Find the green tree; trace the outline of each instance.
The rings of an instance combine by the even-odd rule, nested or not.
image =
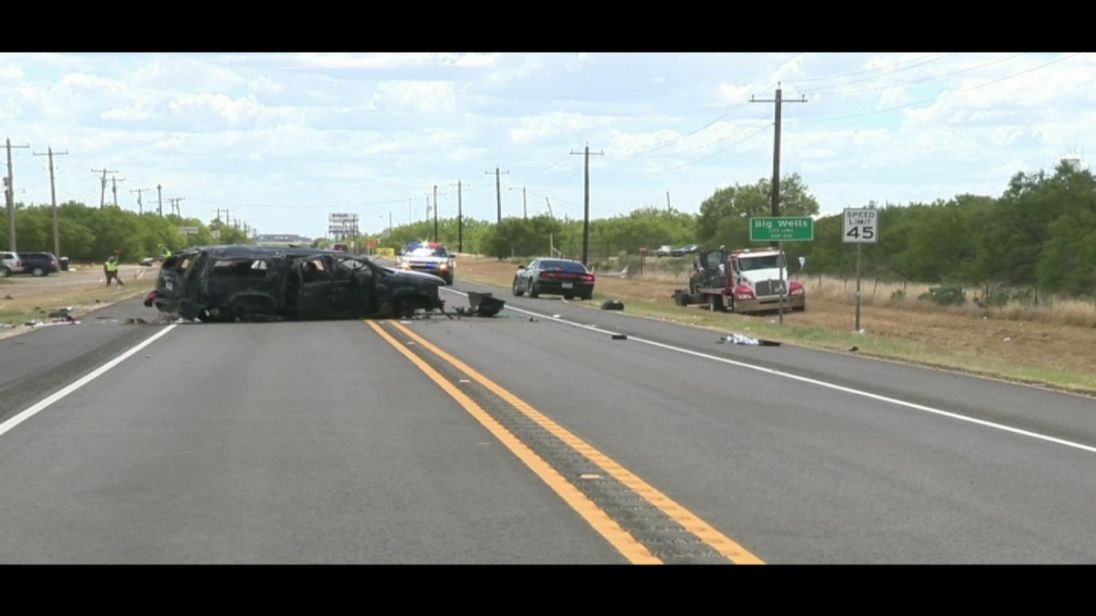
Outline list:
[[[736,185],[718,190],[700,205],[700,213],[697,220],[697,236],[707,245],[749,246],[749,218],[771,216],[772,191],[771,180],[763,178],[750,185]],[[817,201],[809,192],[798,173],[782,177],[780,195],[781,216],[812,216],[818,214],[819,208]]]

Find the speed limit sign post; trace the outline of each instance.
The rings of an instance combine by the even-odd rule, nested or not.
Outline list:
[[[858,209],[848,208],[844,210],[843,243],[855,243],[857,247],[857,269],[855,329],[857,333],[861,332],[860,318],[861,312],[861,245],[865,243],[876,243],[878,239],[878,210],[871,208]]]

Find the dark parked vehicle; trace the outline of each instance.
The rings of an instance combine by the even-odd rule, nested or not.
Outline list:
[[[576,296],[586,299],[591,299],[596,277],[579,261],[559,259],[539,258],[534,260],[527,266],[520,266],[513,280],[512,291],[514,295],[520,296],[527,292],[532,299],[543,293],[560,294],[566,299],[571,299]]]
[[[444,302],[439,298],[438,288],[445,283],[436,276],[384,267],[363,256],[355,256],[340,252],[311,249],[243,246],[215,246],[185,249],[167,259],[162,266],[156,288],[144,301],[147,306],[154,305],[163,313],[205,321],[297,320],[397,316],[409,316],[417,310],[443,309]]]
[[[60,268],[58,258],[50,252],[19,252],[18,255],[23,267],[22,271],[38,277],[45,276],[51,273],[58,272]]]

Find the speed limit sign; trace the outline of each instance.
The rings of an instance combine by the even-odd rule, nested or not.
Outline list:
[[[866,209],[844,209],[844,224],[843,243],[876,243],[878,238],[878,210],[865,208]]]

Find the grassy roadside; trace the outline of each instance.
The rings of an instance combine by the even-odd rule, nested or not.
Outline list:
[[[955,344],[946,333],[942,333],[939,340],[917,340],[874,332],[857,334],[848,329],[839,330],[832,327],[786,321],[783,326],[778,325],[776,313],[762,317],[710,312],[700,307],[679,308],[666,299],[652,300],[652,294],[625,280],[601,280],[592,302],[571,302],[571,305],[596,309],[604,299],[620,299],[626,302],[627,314],[693,326],[724,334],[734,332],[800,346],[838,352],[852,352],[877,358],[888,359],[1089,395],[1096,395],[1096,373],[1086,369],[1079,369],[1075,357],[1033,353],[1021,358],[999,356],[990,341],[967,341],[963,344]],[[511,264],[469,261],[457,270],[460,279],[508,288],[513,275]],[[955,316],[950,318],[955,332],[970,331],[970,317]]]
[[[10,324],[16,327],[0,329],[0,338],[33,330],[23,324],[32,320],[49,321],[48,313],[71,306],[71,315],[78,320],[87,313],[116,303],[144,296],[155,286],[156,277],[147,277],[137,280],[127,280],[125,287],[112,286],[108,288],[96,283],[78,286],[44,285],[39,286],[0,284],[0,324]]]

